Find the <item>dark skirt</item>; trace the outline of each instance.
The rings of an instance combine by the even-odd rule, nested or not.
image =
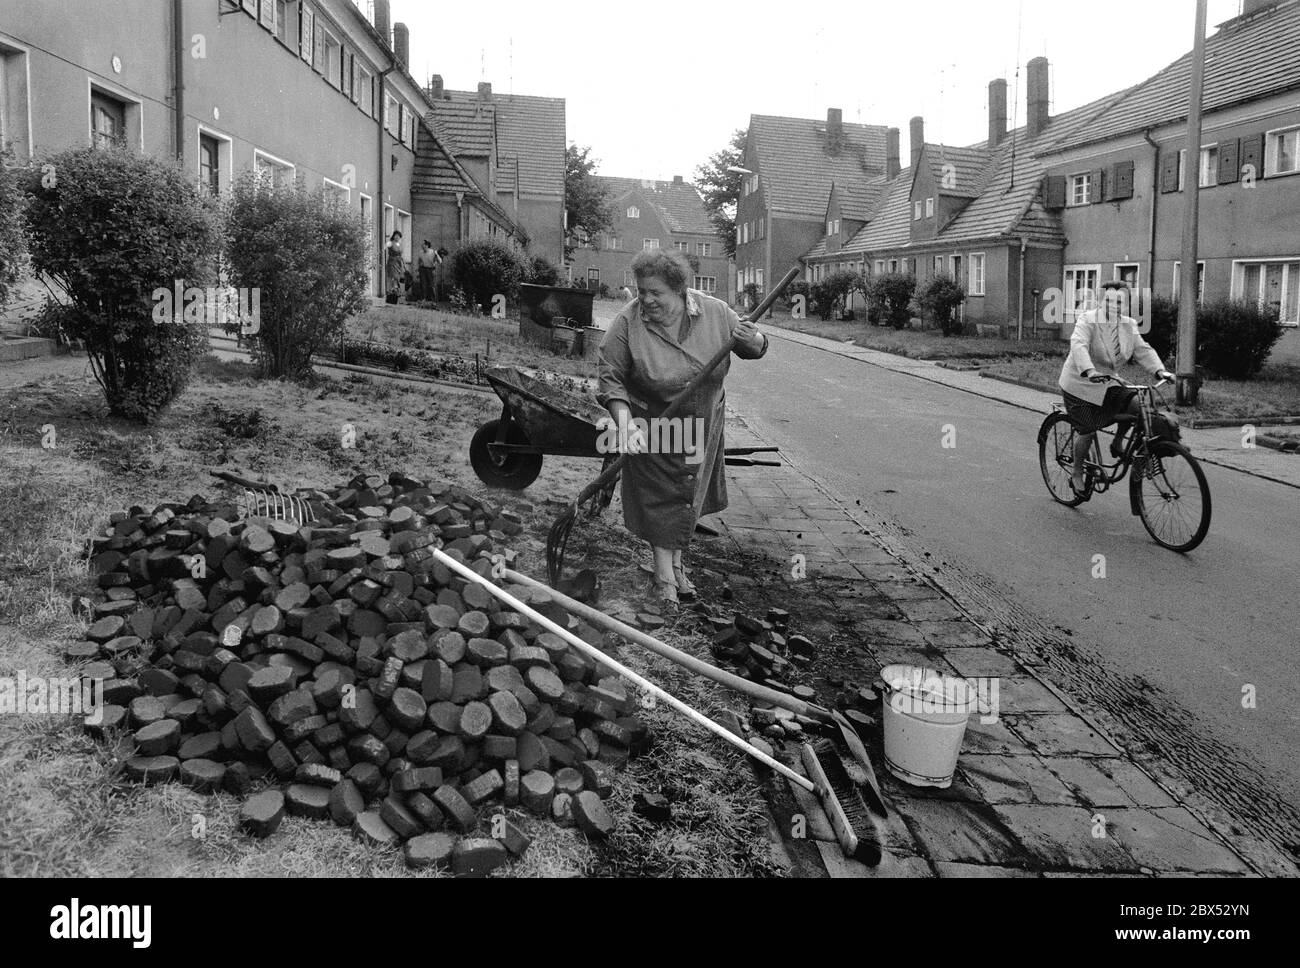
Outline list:
[[[1103,402],[1100,406],[1083,400],[1063,391],[1066,410],[1070,418],[1083,433],[1095,433],[1117,422],[1121,414],[1127,413],[1138,391],[1122,387],[1112,386],[1107,391]]]

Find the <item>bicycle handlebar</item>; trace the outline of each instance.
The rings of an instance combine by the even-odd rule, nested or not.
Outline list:
[[[1102,382],[1113,382],[1124,388],[1139,390],[1156,390],[1170,384],[1171,381],[1162,378],[1156,384],[1148,386],[1144,385],[1133,384],[1115,375],[1101,374],[1097,374],[1102,377]]]

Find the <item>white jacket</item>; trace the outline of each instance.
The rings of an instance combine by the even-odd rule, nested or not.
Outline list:
[[[1059,380],[1060,388],[1076,398],[1101,406],[1110,384],[1094,384],[1082,374],[1090,370],[1103,375],[1116,375],[1120,364],[1133,360],[1153,375],[1165,369],[1160,356],[1141,336],[1136,319],[1123,315],[1114,322],[1106,319],[1099,308],[1078,315],[1069,349]],[[1118,326],[1121,355],[1117,359],[1114,344],[1114,335]]]

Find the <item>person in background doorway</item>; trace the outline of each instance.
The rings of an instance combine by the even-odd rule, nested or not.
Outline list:
[[[406,268],[403,251],[403,237],[401,231],[393,231],[385,250],[385,269],[387,301],[391,304],[395,304],[402,293]]]
[[[423,302],[436,302],[436,278],[437,270],[442,262],[442,258],[427,239],[422,242],[422,250],[417,260],[417,265],[419,281],[419,299]]]

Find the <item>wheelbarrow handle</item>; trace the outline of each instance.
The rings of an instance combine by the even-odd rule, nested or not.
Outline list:
[[[669,419],[677,415],[692,398],[697,390],[720,365],[729,358],[735,347],[735,339],[729,337],[725,344],[705,366],[669,404],[659,416],[663,419]],[[758,320],[771,308],[784,292],[799,276],[801,270],[795,266],[785,276],[745,319],[750,322]],[[578,495],[574,506],[580,506],[597,493],[620,473],[629,455],[622,455]]]

